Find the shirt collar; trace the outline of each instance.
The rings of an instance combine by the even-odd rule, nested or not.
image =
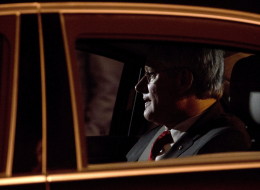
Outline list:
[[[198,120],[201,115],[202,114],[195,116],[187,119],[173,127],[174,130],[179,130],[177,131],[185,132]]]
[[[186,131],[199,119],[200,115],[199,115],[189,118],[186,120],[178,124],[174,127],[171,129],[170,130],[173,140],[173,142],[177,142],[178,139],[185,134]],[[165,126],[164,125],[166,131],[167,130],[169,129]]]

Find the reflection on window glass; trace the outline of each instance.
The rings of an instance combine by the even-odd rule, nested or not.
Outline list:
[[[78,62],[80,69],[81,80],[83,92],[84,102],[84,106],[85,130],[86,136],[103,136],[109,134],[111,121],[116,98],[120,80],[123,67],[123,63],[106,57],[94,54],[78,51]]]

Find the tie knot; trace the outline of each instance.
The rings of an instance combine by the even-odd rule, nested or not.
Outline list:
[[[165,131],[158,136],[153,145],[151,151],[150,155],[149,160],[154,160],[161,152],[164,153],[164,149],[165,145],[173,143],[173,139],[172,138],[171,133],[168,129],[167,131]]]

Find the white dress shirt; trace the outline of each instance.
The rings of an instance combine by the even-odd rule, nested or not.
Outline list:
[[[201,116],[199,115],[192,117],[178,124],[174,127],[171,129],[169,129],[165,126],[164,125],[165,131],[170,130],[173,141],[174,142],[170,144],[166,144],[161,152],[155,159],[155,161],[161,160],[162,158],[170,149],[186,132],[198,119]]]

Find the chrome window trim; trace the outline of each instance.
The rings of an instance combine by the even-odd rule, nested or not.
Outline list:
[[[72,110],[73,123],[74,133],[76,156],[77,171],[81,171],[86,165],[86,154],[84,150],[83,149],[85,142],[84,140],[83,142],[83,133],[81,133],[81,130],[79,122],[78,107],[76,99],[77,96],[75,90],[75,82],[72,68],[72,64],[69,46],[64,17],[63,14],[60,14],[60,20],[61,24],[62,34],[64,45],[65,56],[67,65],[68,77],[70,89],[71,104]]]
[[[158,162],[149,161],[145,162],[133,162],[123,163],[107,164],[89,165],[86,171],[84,172],[60,174],[50,174],[46,177],[48,182],[60,182],[65,181],[86,180],[103,179],[108,178],[123,177],[144,176],[153,175],[176,174],[185,173],[200,172],[219,171],[228,170],[251,169],[260,169],[260,152],[236,152],[234,153],[220,153],[203,155],[199,155],[191,157],[181,158],[174,159],[162,160]]]
[[[47,179],[45,175],[33,175],[31,176],[26,176],[14,177],[0,178],[0,187],[2,186],[19,185],[29,184],[42,183],[46,183],[47,181]]]
[[[0,4],[0,15],[15,14],[18,12],[21,14],[28,14],[40,12],[41,13],[78,13],[101,14],[136,14],[152,15],[173,16],[190,17],[203,18],[237,22],[249,24],[260,25],[260,14],[251,13],[240,11],[231,10],[216,8],[202,7],[196,6],[178,5],[166,4],[144,3],[115,3],[93,2],[87,2],[83,3],[77,2],[64,2],[62,3],[26,3],[4,4]]]
[[[11,176],[12,174],[13,162],[14,152],[15,140],[16,124],[17,114],[18,94],[18,87],[19,69],[19,65],[20,37],[20,19],[21,19],[19,14],[17,14],[16,17],[16,25],[14,53],[14,65],[12,87],[12,91],[11,110],[9,134],[8,143],[8,148],[6,165],[5,174],[7,176]]]
[[[25,14],[37,14],[35,13],[39,12],[39,3],[16,3],[12,4],[0,4],[0,16],[4,15],[8,15]]]
[[[46,183],[64,182],[84,180],[92,180],[114,178],[119,178],[141,176],[173,174],[189,173],[198,172],[203,172],[224,171],[250,169],[260,169],[260,152],[237,152],[233,153],[222,153],[194,156],[197,158],[191,157],[163,160],[156,162],[151,161],[147,162],[135,162],[108,164],[90,165],[87,170],[80,172],[59,172],[51,173],[44,175],[34,175],[19,177],[14,177],[0,178],[0,187],[3,186],[23,184]]]
[[[46,174],[47,172],[47,103],[46,84],[46,76],[45,65],[44,46],[44,42],[42,25],[42,21],[41,14],[39,14],[37,15],[38,19],[38,23],[39,39],[40,60],[41,80],[41,90],[42,98],[41,102],[42,106],[42,161],[41,170],[43,174]]]

